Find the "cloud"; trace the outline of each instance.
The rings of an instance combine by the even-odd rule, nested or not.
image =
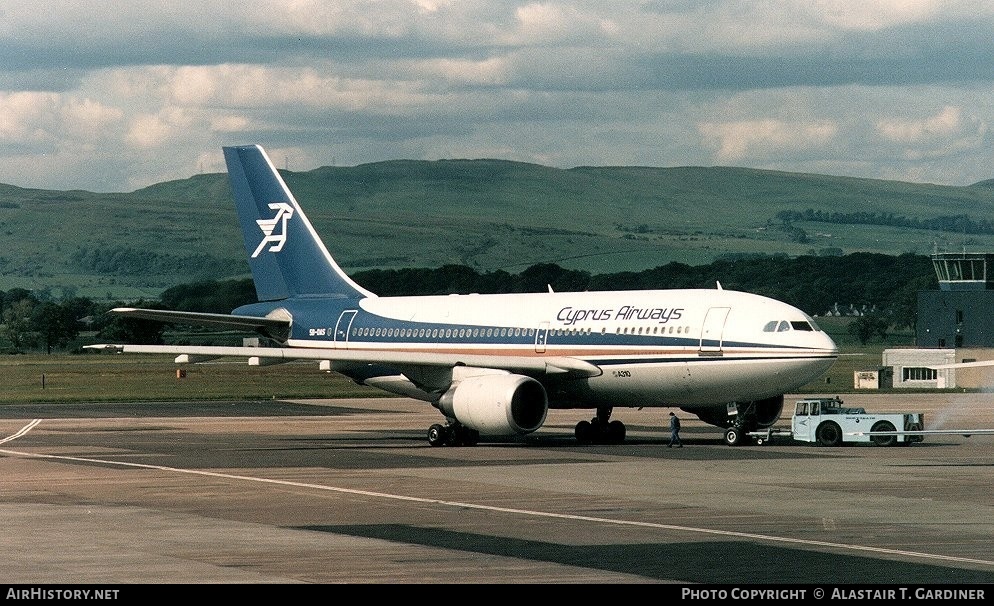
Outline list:
[[[717,148],[716,156],[719,162],[728,163],[740,162],[745,158],[752,156],[766,157],[781,156],[796,151],[823,147],[835,137],[838,131],[838,126],[830,122],[793,123],[775,119],[761,119],[723,123],[701,123],[698,128],[707,145]]]
[[[125,136],[126,143],[134,148],[147,149],[161,147],[168,142],[182,137],[194,121],[189,115],[179,108],[167,108],[157,113],[150,115],[139,115],[133,119]]]
[[[48,92],[15,92],[0,94],[0,149],[13,149],[20,153],[27,149],[49,150],[67,138],[76,138],[96,141],[102,139],[107,130],[113,130],[113,125],[123,117],[123,112],[90,99]]]
[[[884,119],[877,122],[877,130],[881,136],[888,140],[903,143],[912,143],[937,138],[945,138],[962,131],[964,127],[962,109],[957,107],[946,106],[938,114],[924,119],[912,120]]]
[[[57,110],[60,103],[59,95],[52,93],[24,92],[15,92],[0,95],[0,136],[6,145],[23,146],[51,140],[57,123]]]
[[[909,160],[919,161],[959,154],[972,150],[979,151],[983,149],[988,130],[987,124],[979,118],[964,115],[963,109],[959,107],[947,106],[934,115],[919,119],[902,120],[898,119],[886,119],[878,121],[876,129],[882,138],[903,146],[903,156]]]
[[[957,4],[961,6],[974,4],[973,9],[979,9],[983,12],[985,3],[951,3],[940,0],[876,0],[872,2],[854,2],[850,0],[808,0],[801,3],[806,10],[824,22],[843,29],[862,31],[877,31],[891,27],[924,21],[952,8]]]
[[[96,0],[41,0],[5,6],[0,24],[0,181],[29,186],[114,190],[187,175],[217,163],[222,144],[256,142],[289,151],[300,169],[332,162],[353,163],[401,157],[502,157],[565,166],[629,163],[667,165],[708,162],[875,177],[918,176],[940,182],[972,182],[991,177],[994,146],[986,127],[994,118],[994,5],[973,1],[899,0],[865,3],[836,0],[739,1],[731,0],[651,0],[639,3],[607,3],[591,0],[386,0],[372,1],[264,0],[234,5],[226,0],[178,0],[168,3],[108,3]]]

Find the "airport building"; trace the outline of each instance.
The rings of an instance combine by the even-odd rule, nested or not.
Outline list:
[[[916,335],[917,349],[889,349],[884,351],[882,364],[887,380],[878,382],[880,387],[911,388],[977,388],[991,385],[994,380],[994,369],[936,369],[931,367],[944,364],[990,360],[994,359],[994,253],[936,253],[932,258],[939,285],[938,290],[920,292],[918,296]]]
[[[918,297],[916,342],[919,347],[934,348],[980,348],[994,347],[994,261],[994,253],[941,253],[933,255],[933,263],[939,282],[939,289],[935,291],[922,291]]]

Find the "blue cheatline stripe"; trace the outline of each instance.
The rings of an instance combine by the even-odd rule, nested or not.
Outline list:
[[[350,342],[350,350],[377,352],[402,351],[432,353],[481,353],[474,348],[492,345],[505,345],[508,349],[496,348],[488,355],[525,355],[539,357],[551,357],[566,356],[601,365],[696,363],[755,361],[778,361],[836,359],[837,355],[809,350],[799,355],[798,348],[782,348],[783,352],[780,356],[773,352],[760,354],[754,353],[739,353],[727,348],[720,357],[701,355],[696,350],[696,339],[691,347],[678,347],[679,351],[668,354],[658,352],[659,347],[650,347],[651,351],[642,354],[630,351],[584,353],[584,348],[599,347],[591,344],[567,344],[551,347],[541,354],[534,352],[534,342],[520,343],[499,342],[494,344],[475,341],[440,342],[434,341],[410,341],[400,342],[388,339],[377,342],[369,341]],[[314,347],[329,347],[328,340],[313,340],[308,344],[302,345],[298,342],[294,346],[307,347],[312,343]],[[768,351],[775,346],[764,346]],[[750,349],[760,349],[758,345]],[[562,351],[571,349],[568,354]]]

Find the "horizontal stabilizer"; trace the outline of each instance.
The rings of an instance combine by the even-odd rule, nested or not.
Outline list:
[[[131,308],[113,308],[109,313],[130,318],[142,319],[170,323],[189,324],[193,325],[247,330],[251,329],[264,330],[274,333],[285,332],[289,329],[290,319],[265,317],[178,311]]]

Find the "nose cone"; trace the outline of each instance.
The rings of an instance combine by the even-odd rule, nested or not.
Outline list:
[[[834,359],[837,358],[839,352],[837,344],[834,341],[827,333],[819,332],[818,335],[822,337],[823,343],[821,347],[824,351]]]
[[[839,351],[837,346],[833,339],[826,333],[818,331],[811,333],[811,342],[808,347],[812,355],[811,362],[808,366],[811,373],[811,380],[815,379],[832,367],[838,356]]]

